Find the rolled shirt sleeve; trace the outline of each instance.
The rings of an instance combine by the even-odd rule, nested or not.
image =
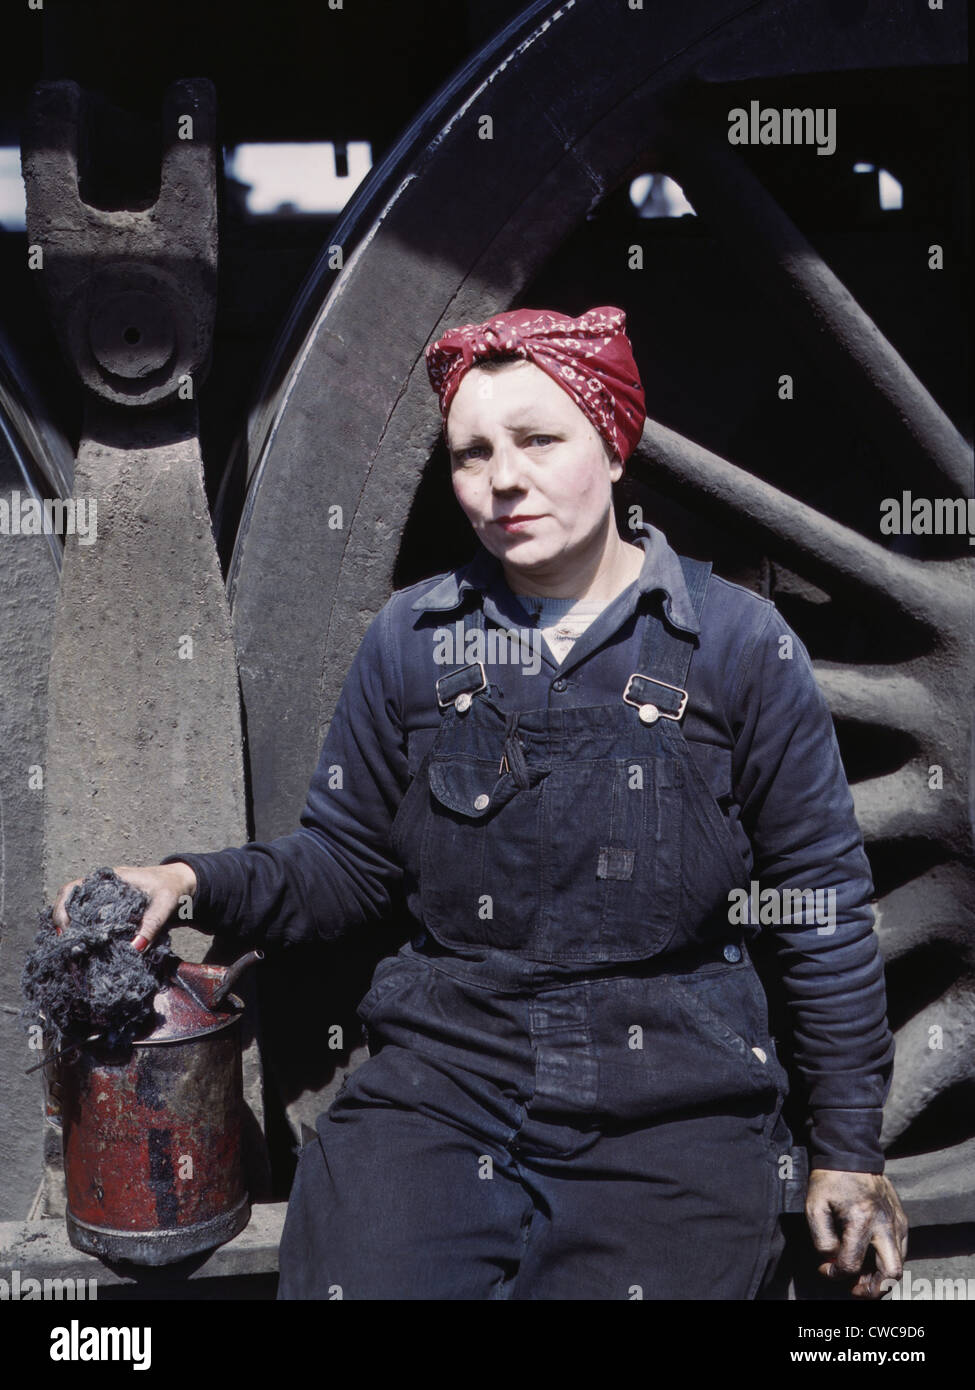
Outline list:
[[[792,1029],[795,1065],[808,1089],[808,1105],[812,1120],[809,1142],[811,1165],[822,1168],[881,1173],[884,1165],[879,1139],[883,1106],[890,1084],[894,1044],[887,1024],[884,974],[871,904],[873,883],[828,707],[815,680],[808,652],[770,603],[742,657],[733,701],[734,773],[742,826],[748,834],[754,851],[754,877],[762,889],[818,891],[826,914],[806,911],[762,928],[774,934],[773,950],[781,972]]]

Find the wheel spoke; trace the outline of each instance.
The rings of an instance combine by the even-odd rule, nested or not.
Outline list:
[[[676,154],[676,176],[698,212],[708,217],[711,230],[730,244],[745,266],[755,272],[764,290],[780,294],[778,301],[807,345],[861,402],[868,419],[896,457],[921,455],[943,486],[964,497],[972,491],[972,452],[960,433],[897,351],[737,153],[715,145],[712,134],[697,129]]]
[[[970,621],[971,591],[954,565],[919,561],[886,551],[883,547],[656,421],[647,421],[637,456],[648,463],[653,485],[719,517],[749,530],[773,555],[789,566],[800,568],[830,592],[850,592],[874,606],[894,607],[906,621],[926,626],[938,638],[955,629],[962,631]]]

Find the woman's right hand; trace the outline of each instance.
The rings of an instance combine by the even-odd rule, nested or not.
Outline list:
[[[118,877],[143,891],[149,898],[138,932],[131,943],[140,951],[145,950],[163,929],[185,896],[193,897],[197,888],[196,876],[190,866],[179,860],[170,864],[138,867],[125,866],[113,868]],[[80,878],[61,886],[53,910],[53,922],[60,931],[69,925],[65,904],[70,891],[84,880]],[[191,919],[185,925],[194,925]]]

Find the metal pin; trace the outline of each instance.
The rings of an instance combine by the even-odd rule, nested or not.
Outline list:
[[[59,1049],[50,1051],[36,1064],[26,1069],[24,1075],[30,1074],[51,1062],[55,1061],[67,1053],[74,1051],[84,1044],[93,1042],[103,1037],[103,1032],[95,1032],[80,1042],[75,1042],[62,1045]]]

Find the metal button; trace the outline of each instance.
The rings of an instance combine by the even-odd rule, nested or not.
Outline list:
[[[658,708],[651,703],[647,703],[640,706],[638,711],[640,720],[647,724],[651,724],[657,721],[660,716],[660,712]]]
[[[490,799],[489,795],[481,793],[474,799],[474,808],[477,810],[483,810],[488,806]]]
[[[767,1054],[761,1047],[753,1047],[752,1050],[754,1054],[761,1063],[765,1063],[767,1060]]]
[[[567,681],[563,678],[557,678],[553,683],[552,688],[557,692],[563,692],[567,687]]]
[[[464,712],[469,708],[472,702],[472,695],[467,692],[463,692],[456,697],[455,706],[458,712]]]
[[[723,947],[723,955],[726,960],[731,963],[736,963],[741,960],[742,956],[741,949],[736,945],[730,944]]]

